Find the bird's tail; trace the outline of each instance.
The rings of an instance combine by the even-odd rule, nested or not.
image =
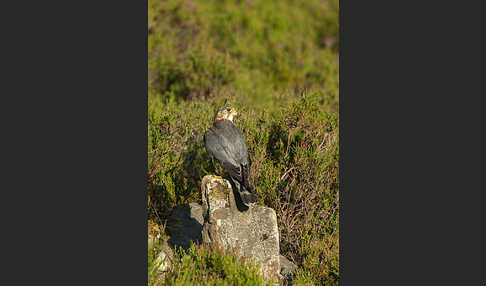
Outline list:
[[[241,199],[244,204],[248,206],[251,202],[252,203],[256,202],[256,196],[254,193],[250,192],[249,188],[247,188],[242,185],[241,186],[239,192]]]

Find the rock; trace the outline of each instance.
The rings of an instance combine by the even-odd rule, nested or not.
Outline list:
[[[167,222],[166,230],[170,237],[168,242],[171,247],[180,246],[186,249],[190,246],[191,240],[195,243],[201,243],[202,240],[201,235],[202,226],[204,221],[203,218],[203,210],[200,204],[195,203],[185,204],[174,209]]]
[[[280,273],[283,277],[285,281],[284,280],[284,285],[292,285],[292,281],[295,276],[296,270],[297,270],[297,266],[282,255],[280,255],[280,264],[281,270],[280,268]]]
[[[161,247],[161,250],[158,256],[155,261],[156,263],[160,263],[158,270],[163,272],[169,270],[172,265],[173,261],[174,258],[172,249],[171,249],[167,243],[168,242],[164,242]]]
[[[245,211],[239,211],[236,203],[234,194],[229,181],[224,179],[218,179],[210,175],[204,177],[202,181],[202,196],[204,219],[202,234],[202,241],[207,244],[216,246],[225,249],[232,249],[241,257],[251,258],[262,265],[262,273],[266,281],[273,279],[277,282],[282,278],[280,274],[279,239],[276,212],[272,209],[267,207],[251,204],[249,208]]]

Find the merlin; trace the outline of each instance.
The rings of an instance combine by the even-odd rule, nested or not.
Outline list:
[[[235,187],[244,205],[249,206],[249,204],[256,201],[256,197],[251,189],[248,181],[249,163],[246,145],[241,133],[233,123],[233,118],[238,115],[235,109],[228,104],[218,109],[213,125],[204,135],[205,146],[207,151],[213,159],[217,160],[224,171],[228,175]]]

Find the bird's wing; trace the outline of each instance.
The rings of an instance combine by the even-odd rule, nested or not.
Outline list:
[[[227,161],[226,161],[221,162],[221,163],[226,172],[234,179],[241,183],[243,182],[243,174],[242,169],[240,165],[233,164]]]
[[[232,158],[236,164],[230,165],[226,163],[225,169],[227,169],[230,174],[234,179],[238,180],[239,183],[243,184],[246,189],[250,188],[248,181],[248,156],[245,142],[240,131],[231,123],[228,122],[224,134],[223,138],[224,142],[223,146],[229,154],[231,154]]]
[[[208,153],[220,162],[227,162],[233,165],[237,165],[233,157],[224,142],[225,140],[220,134],[216,132],[211,128],[205,134],[204,138],[205,142],[205,146]]]
[[[220,135],[222,141],[222,145],[227,149],[228,154],[230,154],[236,163],[245,165],[248,164],[248,156],[245,142],[241,133],[234,124],[228,121],[222,121],[216,123],[215,127],[218,128],[218,132]]]
[[[245,143],[240,131],[230,122],[226,121],[222,121],[220,122],[216,122],[214,126],[205,134],[205,143],[208,153],[217,159],[230,176],[241,184],[247,189],[249,189],[248,176],[248,156]]]

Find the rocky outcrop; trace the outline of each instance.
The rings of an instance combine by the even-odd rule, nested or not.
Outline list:
[[[274,210],[270,208],[253,204],[244,211],[239,210],[237,204],[238,196],[235,198],[230,182],[224,179],[219,179],[209,175],[203,178],[201,187],[202,191],[203,212],[204,220],[202,231],[202,241],[207,244],[216,246],[225,249],[232,249],[241,257],[251,258],[255,261],[261,263],[262,268],[262,273],[266,280],[272,279],[277,282],[281,280],[280,270],[279,237],[276,214]]]
[[[161,250],[155,261],[155,263],[159,264],[158,269],[159,271],[163,272],[169,270],[172,266],[174,259],[173,251],[172,250],[166,242],[163,242],[161,246]]]
[[[280,264],[281,270],[280,268],[280,273],[283,277],[284,281],[284,285],[292,285],[292,281],[295,276],[296,270],[297,270],[297,266],[282,255],[280,255]]]
[[[166,229],[170,237],[167,243],[163,243],[156,262],[160,263],[159,271],[167,271],[171,267],[173,260],[173,249],[176,245],[187,249],[192,242],[198,244],[202,242],[222,248],[234,250],[241,257],[249,258],[262,264],[262,273],[266,280],[272,279],[276,282],[283,282],[283,285],[291,285],[296,272],[297,266],[279,253],[279,236],[275,211],[268,207],[252,205],[248,208],[239,203],[239,197],[234,195],[230,182],[224,179],[219,179],[212,176],[205,176],[202,181],[202,206],[196,203],[185,204],[174,209],[167,222]],[[160,237],[149,234],[148,243],[149,248]]]
[[[171,247],[180,246],[186,249],[190,246],[191,241],[195,243],[199,243],[202,241],[201,232],[203,224],[203,207],[196,203],[185,204],[174,209],[167,222],[166,230],[170,237],[168,242]]]

